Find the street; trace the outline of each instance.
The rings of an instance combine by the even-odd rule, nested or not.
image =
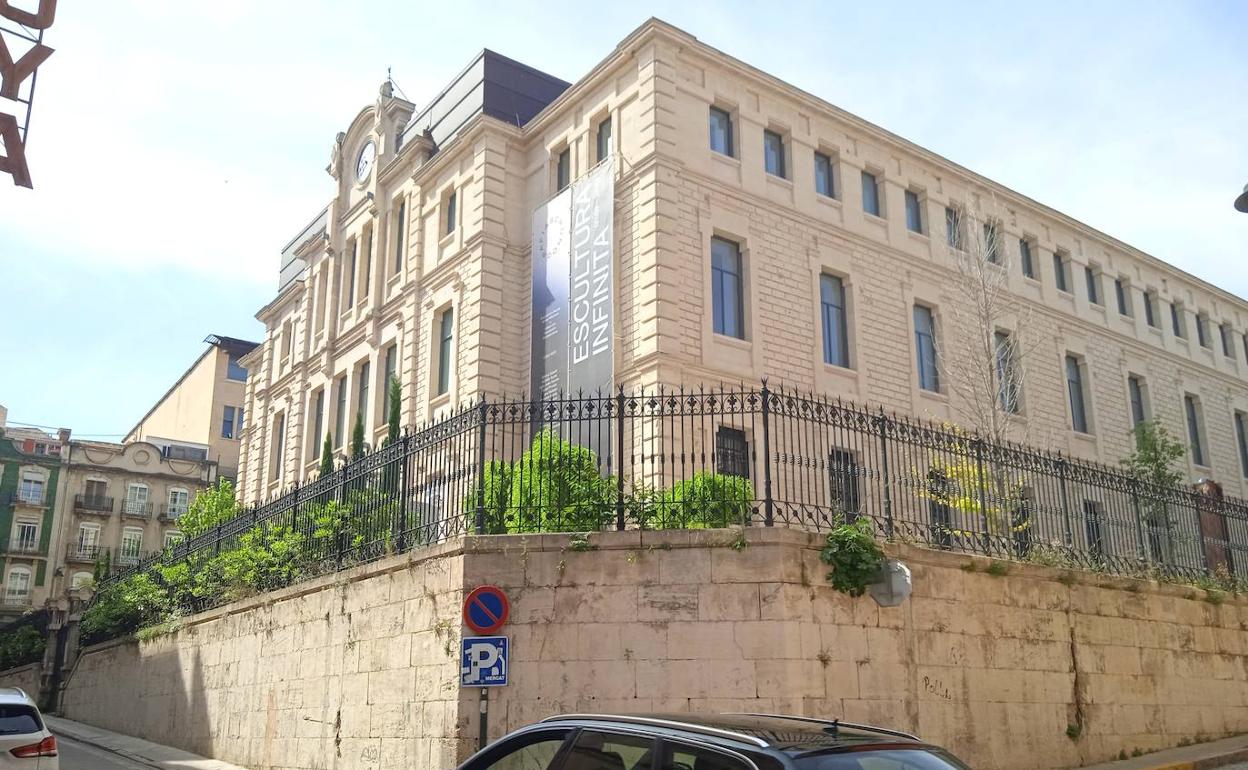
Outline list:
[[[57,735],[60,758],[60,770],[150,770],[150,766],[138,763],[107,751],[63,736]]]

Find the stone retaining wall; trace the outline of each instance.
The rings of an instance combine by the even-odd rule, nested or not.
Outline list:
[[[890,548],[914,570],[915,596],[900,608],[880,609],[870,598],[850,599],[827,586],[817,537],[793,530],[749,529],[742,538],[734,531],[635,532],[592,534],[588,551],[557,535],[470,538],[417,554],[400,556],[189,618],[178,631],[148,642],[118,642],[86,650],[66,690],[66,716],[254,768],[450,768],[476,744],[478,693],[458,690],[460,606],[465,591],[484,583],[500,584],[511,596],[511,686],[490,692],[490,738],[553,713],[568,711],[772,711],[865,721],[913,730],[984,768],[1070,768],[1132,752],[1248,730],[1248,605],[1191,589],[1020,564],[987,572],[988,560],[904,546]]]

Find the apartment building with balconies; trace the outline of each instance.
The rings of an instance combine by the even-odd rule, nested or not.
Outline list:
[[[49,432],[38,428],[7,425],[7,410],[0,406],[0,553],[4,557],[0,575],[0,617],[20,614],[42,604],[52,591],[56,565],[56,513],[63,497],[65,459],[70,431]]]
[[[1030,337],[1024,381],[1005,386],[1014,363],[1000,364],[993,387],[1008,395],[1008,437],[1112,465],[1132,450],[1134,424],[1154,417],[1188,442],[1188,476],[1216,478],[1231,495],[1248,496],[1248,302],[759,70],[655,19],[624,39],[604,60],[571,86],[487,51],[421,111],[384,89],[336,139],[329,171],[337,186],[329,205],[285,248],[278,294],[259,314],[266,338],[244,361],[251,371],[241,466],[243,499],[251,503],[313,476],[325,436],[341,451],[358,416],[371,443],[384,435],[388,378],[395,375],[403,385],[402,422],[413,426],[492,396],[532,392],[537,220],[558,193],[607,163],[614,183],[611,330],[614,382],[629,387],[771,381],[975,429],[956,379],[964,373],[945,353],[957,338],[958,260],[970,228],[990,244],[983,257],[1009,299],[1009,310],[993,320],[991,338]]]
[[[64,486],[64,499],[59,517],[61,552],[56,554],[57,562],[63,564],[68,586],[88,583],[97,567],[108,570],[129,566],[177,542],[182,536],[178,521],[198,493],[216,483],[216,465],[211,460],[170,456],[161,446],[141,441],[121,444],[101,442],[74,441],[69,444]]]

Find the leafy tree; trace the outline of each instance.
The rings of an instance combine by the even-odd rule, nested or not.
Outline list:
[[[748,524],[754,489],[749,479],[734,475],[700,472],[659,493],[657,499],[641,517],[642,526],[648,528],[673,528],[690,529],[718,528]]]
[[[356,460],[363,456],[364,452],[365,434],[362,413],[357,413],[356,420],[353,430],[351,442],[351,459]]]
[[[976,442],[982,440],[951,426],[954,437],[949,446],[932,454],[926,476],[916,479],[916,496],[930,501],[949,515],[947,523],[932,521],[944,534],[965,537],[988,535],[1000,539],[1026,537],[1032,523],[1025,513],[1024,498],[1025,480],[1014,476],[1011,469],[998,465],[989,457],[980,462],[976,456]]]
[[[193,537],[212,529],[220,523],[234,517],[240,510],[234,495],[232,484],[227,479],[220,479],[216,487],[209,488],[199,493],[191,503],[186,513],[179,517],[179,525],[186,537]]]
[[[1173,527],[1166,498],[1158,491],[1179,486],[1184,481],[1184,472],[1175,466],[1186,454],[1186,446],[1170,434],[1158,420],[1147,420],[1136,425],[1133,432],[1135,437],[1135,450],[1128,456],[1120,461],[1126,472],[1143,485],[1155,487],[1154,493],[1141,495],[1141,503],[1149,528],[1148,536],[1150,552],[1156,561],[1168,561]]]
[[[324,440],[322,453],[319,470],[319,476],[322,477],[332,473],[334,469],[334,461],[332,447],[332,435],[327,435]]]
[[[24,625],[14,630],[0,636],[0,670],[26,665],[41,660],[46,646],[46,639],[36,628],[30,625]]]
[[[88,644],[133,633],[141,628],[161,622],[168,616],[170,607],[168,594],[147,574],[141,572],[103,590],[83,615],[80,627],[84,642]]]
[[[402,392],[401,384],[397,377],[391,376],[388,385],[389,390],[388,397],[389,406],[387,443],[393,443],[400,439],[400,424],[401,412],[400,412]]]

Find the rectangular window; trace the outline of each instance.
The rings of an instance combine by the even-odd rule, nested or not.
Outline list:
[[[905,198],[905,206],[907,227],[910,231],[921,234],[924,233],[921,203],[917,192],[910,190],[906,190],[904,194]]]
[[[1206,315],[1202,313],[1198,313],[1196,317],[1196,323],[1198,343],[1202,347],[1207,348],[1211,347],[1208,331],[1208,319]]]
[[[1055,278],[1055,285],[1058,290],[1062,292],[1070,293],[1069,260],[1063,252],[1054,252],[1053,259]]]
[[[711,150],[730,157],[734,156],[733,128],[731,115],[728,111],[712,106],[709,110],[709,142]]]
[[[842,279],[833,275],[821,274],[820,280],[821,317],[822,321],[824,363],[849,368],[846,307],[844,286]]]
[[[829,476],[831,499],[832,504],[838,507],[837,512],[843,514],[848,522],[856,519],[861,507],[860,500],[859,478],[861,474],[855,453],[841,449],[832,449],[829,454]]]
[[[1248,479],[1248,417],[1242,412],[1236,411],[1234,414],[1234,422],[1238,451],[1241,464],[1241,475]]]
[[[1115,290],[1118,309],[1119,314],[1128,317],[1133,316],[1133,309],[1130,296],[1130,292],[1128,284],[1120,277],[1115,280]]]
[[[1245,361],[1248,361],[1248,333],[1246,333],[1241,336],[1242,342],[1242,346],[1244,351]]]
[[[335,427],[334,434],[331,438],[335,448],[341,448],[344,444],[347,398],[346,386],[347,382],[346,375],[342,375],[337,380],[335,387],[336,394]]]
[[[1090,429],[1086,406],[1086,395],[1082,363],[1077,357],[1068,354],[1065,358],[1065,365],[1072,425],[1073,430],[1086,434],[1090,433]]]
[[[875,174],[869,172],[864,170],[861,174],[863,201],[863,210],[867,213],[876,216],[882,216],[879,189],[879,182]]]
[[[246,381],[247,377],[247,370],[239,362],[239,356],[231,353],[227,358],[227,379],[238,381]]]
[[[406,199],[401,199],[396,216],[395,233],[395,254],[394,271],[396,275],[400,273],[403,267],[406,226]]]
[[[998,400],[1003,410],[1010,413],[1019,413],[1021,404],[1021,379],[1019,375],[1014,341],[1009,333],[1004,331],[997,331],[994,335],[994,340],[998,386]]]
[[[740,248],[737,243],[714,236],[711,241],[712,261],[713,316],[713,332],[744,340],[742,262]]]
[[[442,312],[439,322],[439,339],[436,395],[441,395],[447,393],[449,389],[451,369],[453,365],[452,356],[453,331],[454,323],[453,308],[448,308]]]
[[[365,301],[369,293],[371,285],[371,262],[373,238],[373,234],[371,225],[366,231],[365,247],[363,253],[363,265],[362,269],[363,275],[360,300]]]
[[[991,263],[997,263],[999,259],[998,246],[998,225],[994,222],[984,222],[982,226],[984,245],[984,255],[986,260]]]
[[[1203,440],[1204,432],[1201,417],[1201,409],[1197,398],[1190,394],[1184,394],[1184,405],[1189,437],[1189,444],[1194,464],[1201,466],[1208,466]]]
[[[556,170],[556,190],[561,191],[570,185],[571,177],[571,171],[570,148],[565,148],[557,155]]]
[[[12,542],[13,547],[20,553],[30,553],[37,550],[38,542],[38,527],[37,523],[29,521],[20,520],[15,524]]]
[[[397,345],[392,345],[386,349],[384,356],[384,364],[382,385],[383,391],[383,413],[384,419],[389,420],[391,381],[396,377],[397,355]]]
[[[273,430],[273,451],[271,461],[271,479],[276,480],[280,479],[284,465],[285,420],[283,414],[278,414],[274,421]]]
[[[932,309],[923,305],[916,304],[913,309],[918,377],[920,389],[939,393],[940,388],[934,325],[934,315]]]
[[[786,178],[784,140],[782,134],[769,130],[763,130],[765,169],[767,173],[782,178]]]
[[[143,530],[136,528],[127,528],[123,530],[120,552],[121,561],[125,564],[133,564],[139,561],[141,554],[143,535]]]
[[[1022,273],[1025,277],[1035,279],[1036,275],[1033,261],[1031,245],[1030,241],[1024,238],[1019,240],[1020,262]]]
[[[168,518],[175,519],[186,513],[189,505],[189,493],[186,489],[175,488],[169,490],[168,499],[167,514]]]
[[[81,524],[78,531],[77,540],[77,553],[81,556],[89,558],[95,558],[99,540],[100,526],[93,524]]]
[[[180,543],[184,538],[181,532],[171,530],[166,532],[165,532],[163,541],[165,550]]]
[[[357,403],[356,407],[359,421],[366,429],[370,426],[369,417],[369,410],[370,376],[371,366],[369,361],[364,361],[359,366],[357,377]]]
[[[1176,302],[1171,302],[1170,306],[1172,325],[1172,330],[1175,337],[1182,339],[1186,339],[1186,330],[1182,306]]]
[[[322,388],[316,393],[313,412],[314,419],[313,424],[313,440],[310,450],[310,454],[314,457],[318,456],[322,449],[324,425],[325,390]]]
[[[815,189],[818,194],[831,198],[835,197],[834,175],[831,157],[815,151],[814,155],[815,177]]]
[[[224,406],[223,411],[221,437],[227,439],[232,439],[236,438],[234,422],[235,418],[235,408],[231,406]]]
[[[608,117],[599,123],[596,132],[596,159],[599,163],[609,157],[612,151],[613,142],[612,131],[612,120]]]
[[[1156,311],[1156,296],[1154,292],[1148,291],[1143,292],[1143,302],[1145,314],[1145,319],[1148,326],[1154,328],[1159,328],[1159,324]]]
[[[1221,345],[1224,356],[1235,359],[1235,351],[1232,340],[1233,332],[1229,324],[1221,324],[1220,329]]]
[[[1128,378],[1128,387],[1132,426],[1134,428],[1147,420],[1147,415],[1144,392],[1144,385],[1141,377],[1131,374]]]
[[[37,505],[43,504],[45,481],[43,477],[30,474],[27,474],[22,476],[19,486],[18,497],[21,501]]]
[[[350,255],[347,267],[346,295],[345,302],[347,309],[353,307],[355,294],[357,263],[357,241],[353,239],[350,246]]]
[[[444,207],[444,234],[449,234],[455,231],[457,223],[457,193],[453,191],[446,196]]]
[[[952,207],[945,207],[945,213],[947,240],[947,245],[951,248],[958,249],[962,249],[961,224],[961,219],[959,211]]]
[[[743,430],[721,426],[716,431],[716,473],[731,475],[749,479],[750,475],[749,468],[749,451],[746,435]]]
[[[85,491],[84,496],[88,501],[101,502],[107,498],[107,484],[104,480],[90,479],[85,482]],[[111,508],[111,501],[109,504]]]
[[[1100,296],[1100,274],[1091,266],[1084,267],[1088,300],[1091,304],[1100,306],[1102,303]]]

